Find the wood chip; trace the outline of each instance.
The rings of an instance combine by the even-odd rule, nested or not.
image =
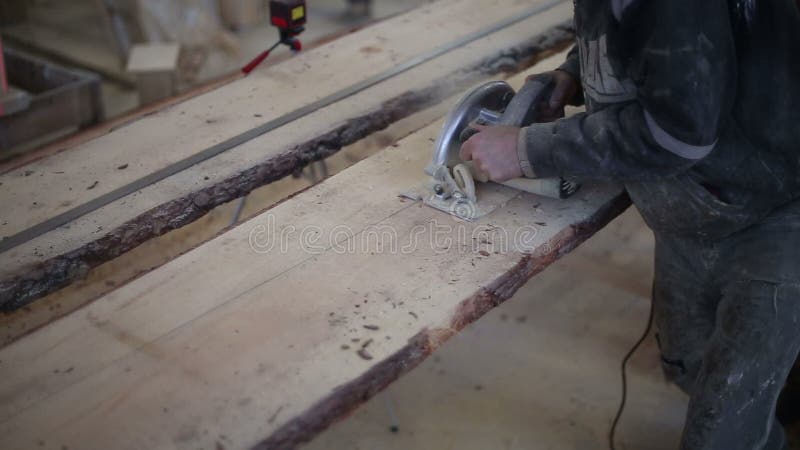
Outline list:
[[[373,356],[372,355],[368,353],[366,349],[362,348],[357,352],[358,356],[365,360],[372,360],[373,358]]]

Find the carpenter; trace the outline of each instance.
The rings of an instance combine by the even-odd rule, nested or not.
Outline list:
[[[462,159],[470,159],[496,182],[522,176],[534,178],[560,177],[621,182],[656,237],[655,274],[653,294],[654,321],[665,374],[691,397],[680,448],[686,450],[776,450],[786,448],[784,430],[776,416],[776,406],[800,350],[800,71],[800,14],[796,0],[575,0],[576,45],[562,66],[551,74],[556,86],[548,103],[539,106],[549,121],[522,128],[483,127],[461,147]],[[566,104],[586,106],[586,112],[563,118]]]

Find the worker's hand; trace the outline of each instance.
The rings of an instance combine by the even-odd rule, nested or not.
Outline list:
[[[460,151],[461,161],[473,161],[476,169],[488,176],[491,181],[502,182],[523,176],[517,151],[519,128],[506,126],[486,126],[473,123],[469,127],[479,131],[463,144]]]
[[[565,113],[564,108],[573,99],[580,89],[580,84],[578,80],[566,71],[560,70],[555,70],[544,74],[538,74],[529,76],[525,81],[529,81],[543,75],[549,75],[554,79],[555,86],[549,100],[537,105],[538,113],[538,122],[551,122],[564,117]]]

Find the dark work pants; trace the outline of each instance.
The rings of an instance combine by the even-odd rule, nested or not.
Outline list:
[[[665,374],[691,396],[681,446],[683,450],[778,450],[785,448],[783,429],[775,418],[775,407],[780,392],[800,350],[800,200],[774,212],[760,223],[725,239],[715,240],[692,239],[656,234],[656,274],[654,288],[654,316]]]

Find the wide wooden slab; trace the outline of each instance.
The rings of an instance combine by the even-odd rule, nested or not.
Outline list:
[[[0,305],[10,310],[84,275],[88,269],[113,258],[148,239],[191,222],[218,205],[244,195],[252,189],[289,174],[308,163],[336,152],[340,147],[457,92],[489,73],[505,70],[517,71],[529,66],[542,51],[568,41],[571,32],[561,24],[570,19],[571,5],[567,1],[540,0],[525,2],[509,0],[442,0],[360,31],[227,86],[166,109],[85,144],[0,175],[0,200],[5,207],[0,217],[0,236],[10,236],[98,197],[190,155],[436,48],[541,5],[542,13],[459,48],[349,98],[314,113],[129,196],[0,255]]]
[[[431,208],[398,198],[398,194],[421,179],[439,128],[437,123],[116,291],[0,351],[0,448],[91,448],[291,448],[307,440],[420,362],[445,340],[514,293],[525,281],[586,239],[629,205],[620,187],[590,184],[573,198],[562,202],[520,193],[501,208],[476,223],[464,223]],[[509,189],[488,184],[481,189]]]

